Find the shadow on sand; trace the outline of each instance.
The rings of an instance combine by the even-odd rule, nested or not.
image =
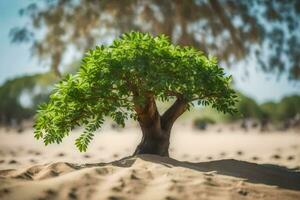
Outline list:
[[[128,168],[132,167],[138,159],[140,159],[146,162],[150,162],[162,165],[169,168],[176,167],[181,167],[203,172],[208,172],[215,171],[217,174],[226,175],[233,177],[245,179],[246,182],[255,183],[277,186],[281,188],[300,191],[300,172],[294,171],[282,166],[267,164],[259,164],[236,160],[232,159],[228,159],[197,163],[185,162],[179,161],[171,158],[152,155],[140,155],[135,157],[127,157],[120,160],[109,163],[99,163],[79,165],[68,163],[54,163],[47,165],[40,165],[32,166],[24,170],[6,169],[8,170],[0,170],[0,179],[11,178],[18,178],[29,180],[50,178],[54,176],[53,173],[54,171],[56,176],[60,174],[63,168],[63,172],[70,172],[85,168],[100,166],[106,166],[109,164],[119,167]]]
[[[167,167],[182,167],[192,169],[201,172],[205,172],[216,171],[217,174],[226,175],[244,179],[248,182],[252,183],[256,183],[269,185],[276,186],[287,189],[296,190],[300,190],[300,172],[294,171],[285,167],[269,164],[259,164],[242,161],[231,159],[218,160],[214,161],[206,162],[195,163],[189,162],[183,162],[170,158],[163,157],[151,155],[140,155],[139,158],[145,161],[161,164]],[[121,167],[129,167],[133,165],[135,161],[134,157],[128,157],[112,163],[113,165]]]

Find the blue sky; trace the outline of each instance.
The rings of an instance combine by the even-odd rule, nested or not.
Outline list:
[[[46,66],[40,66],[36,60],[30,57],[30,46],[25,44],[20,45],[12,44],[10,43],[9,32],[11,28],[20,25],[24,25],[25,21],[18,14],[19,9],[24,7],[29,4],[33,0],[6,0],[0,0],[0,53],[0,84],[2,84],[5,80],[26,74],[30,74],[34,73],[47,71],[49,68]],[[300,83],[291,83],[283,76],[279,79],[275,76],[267,75],[260,71],[256,70],[255,66],[251,66],[247,66],[249,72],[249,76],[245,78],[244,73],[243,66],[239,66],[229,71],[232,73],[235,80],[235,88],[254,98],[259,102],[264,102],[270,100],[278,101],[281,98],[286,95],[295,94],[300,94]]]
[[[32,59],[30,55],[30,45],[24,44],[20,45],[12,44],[10,42],[9,33],[10,29],[16,26],[20,25],[24,25],[25,21],[17,14],[19,10],[27,5],[33,1],[18,0],[14,0],[8,1],[4,0],[0,0],[0,11],[1,9],[0,18],[0,79],[0,85],[6,80],[18,76],[26,74],[33,74],[31,73],[46,71],[47,68],[39,66],[37,62]]]

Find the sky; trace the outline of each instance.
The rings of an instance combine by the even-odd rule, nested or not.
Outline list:
[[[9,34],[11,28],[21,25],[24,25],[25,21],[19,16],[18,11],[33,1],[27,0],[0,0],[0,53],[0,84],[2,84],[5,80],[9,79],[26,74],[29,74],[46,71],[48,68],[39,66],[37,61],[31,58],[30,49],[30,44],[11,44]]]
[[[0,0],[0,53],[0,85],[4,83],[7,80],[19,76],[48,71],[50,67],[40,65],[35,59],[31,57],[29,44],[11,44],[10,42],[9,33],[10,29],[16,26],[24,25],[25,21],[19,16],[18,11],[33,1],[31,0]],[[243,66],[238,65],[229,71],[233,76],[236,89],[249,96],[261,103],[272,100],[273,101],[279,101],[283,96],[294,94],[300,94],[300,81],[297,83],[288,81],[286,77],[283,76],[279,78],[276,76],[264,73],[259,70],[253,65],[246,65],[250,76],[245,76]]]

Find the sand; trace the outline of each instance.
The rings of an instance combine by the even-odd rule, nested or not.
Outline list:
[[[41,142],[33,138],[32,129],[26,129],[22,134],[12,130],[0,129],[0,199],[8,200],[77,199],[143,200],[163,199],[167,200],[178,199],[271,199],[300,199],[300,133],[296,130],[262,133],[255,129],[245,132],[236,127],[228,126],[216,126],[204,131],[195,130],[188,124],[177,124],[174,128],[171,140],[170,154],[171,158],[148,155],[142,155],[135,157],[130,157],[140,139],[140,134],[138,129],[134,124],[122,130],[111,129],[108,124],[95,137],[87,152],[79,154],[74,145],[74,140],[82,130],[77,130],[60,145],[50,145],[46,147]]]

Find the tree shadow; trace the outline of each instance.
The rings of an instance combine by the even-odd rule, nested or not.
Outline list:
[[[152,162],[163,165],[168,168],[177,167],[181,167],[190,169],[195,170],[201,172],[207,172],[216,171],[217,174],[226,175],[244,179],[248,182],[252,183],[267,184],[265,185],[277,186],[281,188],[295,190],[300,190],[300,172],[292,170],[283,166],[281,166],[270,164],[259,164],[243,161],[231,159],[227,159],[196,163],[179,161],[171,158],[145,154],[143,155],[126,157],[110,163],[114,166],[120,167],[124,167],[128,168],[134,165],[137,157],[143,160],[148,162]],[[92,164],[85,165],[85,167],[104,166],[108,163],[96,163]]]
[[[202,172],[216,171],[217,174],[226,175],[244,179],[248,182],[253,183],[257,183],[275,186],[282,188],[294,190],[300,190],[300,172],[294,171],[285,167],[276,165],[268,164],[259,164],[242,161],[231,159],[218,160],[214,161],[194,163],[190,162],[183,162],[170,158],[162,157],[151,155],[141,155],[140,158],[144,160],[161,164],[168,167],[172,166],[181,167],[192,169],[197,171]]]

